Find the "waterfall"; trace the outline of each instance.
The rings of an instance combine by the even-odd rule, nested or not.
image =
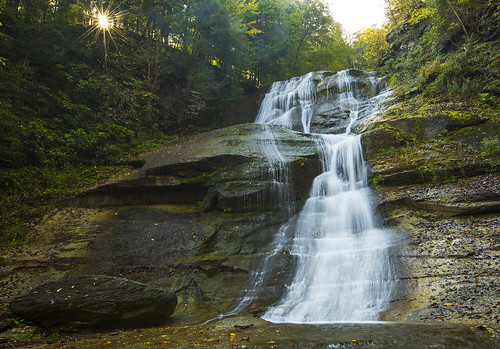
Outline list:
[[[363,161],[359,136],[345,135],[322,135],[322,158],[323,173],[315,178],[309,198],[298,217],[289,253],[297,258],[297,269],[293,279],[281,301],[265,313],[263,318],[271,322],[322,323],[341,321],[375,321],[379,319],[379,315],[387,306],[395,281],[389,250],[392,243],[390,236],[383,230],[375,227],[366,181],[366,167]]]
[[[363,84],[355,75],[363,72],[356,71],[342,71],[327,78],[321,73],[312,73],[288,81],[275,83],[262,102],[256,123],[267,125],[277,125],[297,131],[309,133],[313,122],[315,99],[319,88],[326,89],[326,101],[348,114],[344,134],[316,134],[323,172],[315,178],[308,198],[302,210],[280,228],[274,240],[274,252],[266,257],[257,271],[253,273],[238,309],[242,310],[255,300],[266,281],[266,267],[273,256],[287,249],[296,260],[295,275],[278,303],[269,309],[262,317],[270,322],[313,323],[323,323],[349,321],[377,321],[382,311],[386,309],[396,283],[394,263],[389,256],[393,243],[390,233],[377,227],[367,182],[367,167],[363,159],[360,136],[352,133],[352,128],[361,120],[371,117],[388,94],[378,93],[380,80],[373,75],[364,76]],[[276,143],[272,141],[272,133],[266,133],[269,138],[262,148],[271,166],[278,166],[278,173],[288,173],[283,167],[285,162]],[[364,94],[360,90],[360,86],[364,88]]]
[[[255,123],[260,124],[267,124],[278,125],[287,128],[302,131],[306,133],[310,133],[310,126],[313,113],[314,101],[314,90],[315,86],[314,81],[315,73],[310,73],[301,77],[296,77],[288,81],[280,81],[273,84],[270,90],[266,95],[261,104]]]

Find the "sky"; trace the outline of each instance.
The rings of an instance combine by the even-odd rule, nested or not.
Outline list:
[[[333,17],[336,21],[341,23],[345,30],[351,34],[355,33],[363,28],[367,28],[375,24],[376,24],[380,27],[383,23],[385,19],[385,0],[326,0],[325,3],[328,3]]]

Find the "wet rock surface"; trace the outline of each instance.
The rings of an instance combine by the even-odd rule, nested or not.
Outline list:
[[[272,189],[273,183],[269,176],[269,164],[263,153],[263,146],[270,141],[271,133],[284,158],[284,164],[291,169],[290,178],[302,178],[291,183],[295,200],[300,204],[307,196],[310,184],[319,170],[318,154],[314,137],[298,133],[274,126],[265,127],[257,124],[243,124],[213,131],[185,138],[155,152],[145,159],[145,164],[141,169],[120,181],[101,186],[71,201],[70,206],[97,207],[121,205],[174,204],[180,203],[197,205],[204,202],[205,211],[246,212],[281,209],[277,205],[284,204],[272,199]]]
[[[336,79],[336,75],[329,72],[317,72],[322,76],[321,83],[318,83],[316,101],[311,123],[311,132],[325,134],[340,134],[345,133],[351,117],[351,111],[347,108],[339,106],[339,91],[344,91],[345,87],[338,85],[341,83]],[[351,78],[349,90],[359,101],[363,101],[359,107],[360,111],[366,107],[363,103],[369,99],[380,93],[384,85],[383,83],[378,84],[374,84],[372,80],[373,76],[366,72],[355,69],[349,69],[346,74]],[[363,121],[363,117],[360,113],[358,122]]]
[[[320,349],[343,348],[366,348],[389,349],[454,348],[458,349],[479,348],[497,348],[499,344],[499,328],[494,326],[450,324],[374,323],[357,324],[353,323],[313,325],[285,324],[272,324],[258,318],[246,316],[237,316],[213,321],[195,326],[186,326],[182,323],[174,325],[168,324],[164,326],[126,331],[120,330],[83,336],[63,336],[20,342],[24,348],[146,348],[191,348],[195,347],[208,348],[316,348]],[[15,343],[8,343],[9,347],[20,347]]]
[[[269,250],[269,246],[280,218],[268,213],[257,214],[199,213],[189,206],[171,205],[158,205],[145,207],[121,207],[94,209],[78,208],[63,208],[49,216],[33,234],[24,247],[10,252],[2,261],[2,280],[0,284],[2,309],[7,310],[10,302],[28,293],[34,288],[48,281],[56,281],[72,275],[98,274],[124,278],[160,287],[175,293],[180,301],[174,314],[174,320],[198,322],[217,316],[231,308],[250,270],[254,269]],[[284,260],[270,265],[275,274],[280,272],[269,284],[269,302],[275,301],[277,285],[282,285],[288,273],[282,273]]]
[[[34,323],[45,329],[52,329],[68,331],[79,331],[83,329],[96,330],[137,327],[158,325],[165,322],[175,309],[177,304],[177,298],[174,293],[151,285],[135,282],[127,279],[100,275],[84,275],[80,276],[70,276],[57,281],[43,284],[11,302],[9,306],[11,311],[20,318]]]

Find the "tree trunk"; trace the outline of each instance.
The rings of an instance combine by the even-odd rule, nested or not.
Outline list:
[[[457,18],[462,27],[463,30],[467,38],[469,38],[469,34],[464,24],[461,19],[456,10],[452,4],[449,0],[446,0],[446,1],[450,7]]]
[[[305,40],[306,36],[307,35],[304,35],[298,45],[294,61],[292,69],[293,74],[295,75],[297,74],[296,70],[296,66],[298,59],[300,51],[301,48]]]

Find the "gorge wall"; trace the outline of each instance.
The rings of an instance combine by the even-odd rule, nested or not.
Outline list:
[[[140,159],[141,168],[132,170],[65,202],[64,206],[48,215],[29,235],[25,245],[9,251],[1,260],[0,289],[2,310],[14,299],[47,281],[80,275],[105,275],[125,278],[167,289],[177,294],[178,304],[171,321],[199,322],[213,318],[233,306],[250,271],[255,269],[269,249],[276,229],[288,218],[280,208],[285,203],[274,200],[261,145],[266,136],[262,125],[242,124],[180,139]],[[375,119],[356,124],[354,130],[361,134],[366,158],[371,166],[371,184],[378,194],[376,203],[388,226],[393,227],[402,244],[395,257],[401,261],[402,270],[400,291],[392,306],[384,315],[384,320],[405,321],[423,321],[498,322],[500,310],[499,292],[500,199],[499,157],[485,152],[482,140],[500,134],[499,124],[462,112],[429,112],[414,116],[403,107],[393,105]],[[320,166],[316,143],[312,136],[275,127],[274,134],[293,176],[294,205],[296,210],[301,208]],[[273,279],[266,285],[258,304],[250,311],[258,315],[280,297],[289,278],[292,259],[284,252],[269,266]],[[346,128],[346,111],[331,104],[326,97],[328,91],[319,89],[311,131],[335,132]],[[366,88],[367,74],[352,70],[359,78],[359,87],[366,96],[377,92]],[[325,77],[334,73],[321,72]]]

